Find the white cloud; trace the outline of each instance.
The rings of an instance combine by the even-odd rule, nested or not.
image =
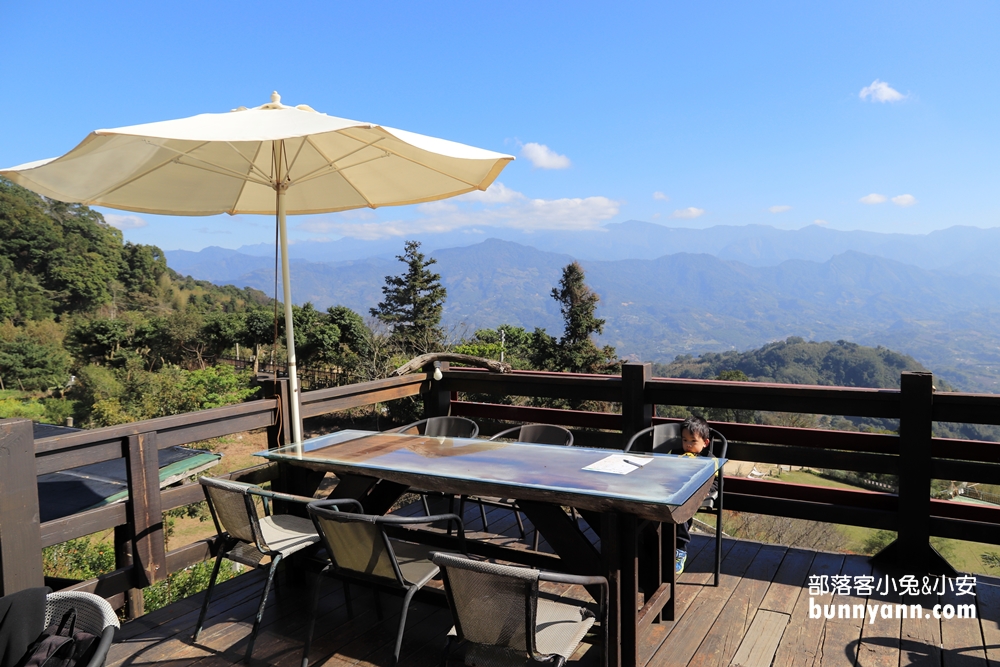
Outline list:
[[[687,208],[675,210],[670,217],[685,219],[694,219],[699,217],[706,213],[704,209],[693,207],[687,207]]]
[[[887,200],[886,196],[876,193],[872,193],[859,199],[860,202],[862,203],[871,205],[883,203]]]
[[[103,217],[110,226],[117,228],[121,230],[128,229],[136,229],[148,226],[148,222],[139,216],[131,215],[105,214]]]
[[[785,212],[792,209],[792,207],[788,205],[777,205],[771,206],[768,210],[772,213],[780,213]]]
[[[914,205],[917,201],[915,197],[909,194],[904,194],[892,198],[891,201],[895,204],[902,207],[908,207]]]
[[[820,226],[825,226],[829,224],[828,221],[821,219],[816,219],[813,224]]]
[[[417,207],[421,217],[411,220],[397,220],[378,222],[354,222],[335,216],[325,219],[314,219],[301,224],[296,228],[314,233],[337,235],[364,240],[398,237],[420,233],[444,232],[464,228],[479,230],[484,227],[505,227],[528,231],[546,229],[569,230],[601,230],[600,224],[619,214],[620,203],[602,196],[548,200],[534,199],[496,183],[497,188],[495,195],[489,195],[490,189],[475,196],[466,195],[443,202],[435,202]]]
[[[475,190],[455,198],[453,201],[469,201],[487,204],[493,204],[508,203],[520,198],[524,197],[522,194],[507,187],[501,182],[494,182],[486,191]]]
[[[670,198],[664,193],[660,191],[653,192],[653,199],[661,201],[669,201]]]
[[[571,166],[571,162],[569,158],[553,151],[545,145],[532,142],[523,145],[521,149],[521,154],[532,163],[534,167],[544,169],[565,169]]]
[[[871,85],[865,87],[860,91],[859,96],[862,100],[870,99],[870,101],[883,103],[890,102],[895,102],[903,100],[906,96],[889,86],[886,82],[876,79]]]

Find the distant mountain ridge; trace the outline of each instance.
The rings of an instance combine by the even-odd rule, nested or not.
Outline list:
[[[1000,321],[1000,277],[992,275],[962,275],[944,270],[929,270],[856,251],[846,251],[822,262],[794,258],[773,266],[755,266],[706,254],[676,253],[652,259],[582,260],[589,285],[602,297],[597,314],[607,320],[603,342],[614,344],[622,355],[638,360],[667,362],[677,355],[748,349],[795,335],[812,340],[847,340],[866,345],[883,345],[911,355],[961,388],[990,389],[1000,378]],[[443,323],[459,335],[505,323],[560,334],[562,323],[556,302],[549,296],[562,267],[574,259],[571,255],[546,252],[495,238],[470,246],[429,252],[448,292]],[[365,315],[380,299],[385,275],[397,274],[402,266],[395,259],[371,258],[359,261],[323,263],[297,261],[291,266],[294,302],[310,301],[322,308],[341,303]],[[240,260],[226,251],[205,251],[207,257],[218,256],[218,261],[200,264],[211,265],[212,280],[274,292],[273,257],[266,268],[247,257],[242,274]],[[173,253],[166,253],[173,268],[183,273],[185,269],[174,265]]]
[[[764,225],[716,226],[704,229],[673,228],[658,224],[632,220],[621,223],[612,223],[595,230],[552,231],[481,227],[441,233],[416,234],[411,237],[422,242],[424,252],[475,245],[489,238],[511,241],[543,251],[567,254],[581,260],[652,259],[681,252],[710,254],[721,259],[734,260],[753,266],[773,266],[792,259],[823,262],[838,254],[852,250],[929,269],[937,269],[965,275],[976,273],[1000,276],[1000,267],[994,258],[1000,246],[1000,228],[982,228],[958,226],[925,234],[894,234],[859,231],[842,231],[812,224],[797,230],[786,230]],[[348,239],[292,245],[291,256],[305,261],[330,262],[375,257],[390,259],[401,252],[403,239],[399,237],[372,241]],[[273,244],[240,247],[241,254],[274,258]]]

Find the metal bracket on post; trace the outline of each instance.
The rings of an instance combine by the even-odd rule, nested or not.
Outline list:
[[[929,533],[931,508],[930,489],[932,474],[931,450],[933,394],[933,375],[927,372],[902,372],[900,387],[898,523],[897,539],[871,558],[874,563],[911,574],[943,574],[956,577],[957,572],[929,543]]]
[[[431,376],[428,391],[423,395],[424,403],[424,417],[448,416],[450,412],[451,392],[446,387],[443,375],[449,368],[449,362],[434,362],[420,369]]]
[[[627,363],[622,366],[622,416],[623,420],[622,429],[623,433],[622,446],[636,433],[652,425],[653,405],[645,401],[644,393],[646,384],[652,379],[652,364],[643,364]]]

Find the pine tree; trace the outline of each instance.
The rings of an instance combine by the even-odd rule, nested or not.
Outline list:
[[[586,285],[584,271],[578,263],[574,262],[564,267],[558,287],[552,289],[551,296],[559,302],[565,325],[563,336],[557,341],[542,330],[536,329],[533,335],[534,361],[536,367],[559,371],[583,373],[616,373],[621,369],[614,346],[598,347],[590,337],[594,334],[602,334],[605,320],[595,317],[596,307],[601,298]]]
[[[444,330],[439,326],[447,292],[440,282],[441,276],[430,271],[428,267],[437,262],[433,259],[427,259],[419,252],[420,242],[407,240],[404,254],[396,257],[407,266],[406,272],[398,276],[386,276],[383,288],[384,300],[369,312],[392,329],[392,338],[405,353],[413,355],[440,350],[444,339]]]

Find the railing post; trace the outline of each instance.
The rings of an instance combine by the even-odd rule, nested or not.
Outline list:
[[[277,398],[278,410],[273,424],[267,428],[267,435],[268,449],[275,449],[292,443],[290,423],[290,412],[288,383],[287,379],[268,380],[262,383],[264,398]]]
[[[622,366],[622,413],[623,421],[622,428],[623,434],[622,447],[636,433],[652,424],[653,405],[646,402],[644,394],[646,383],[652,379],[652,366],[648,363],[644,364],[628,363]]]
[[[424,406],[424,417],[446,416],[450,414],[451,392],[442,388],[442,381],[434,380],[432,378],[427,392],[423,394]],[[429,364],[420,370],[431,375],[435,372],[435,365]],[[449,367],[449,362],[440,362],[440,370],[445,373]]]
[[[25,419],[0,420],[0,596],[44,585],[41,551],[40,520],[32,421]]]
[[[875,556],[876,560],[914,574],[933,573],[955,574],[954,568],[930,545],[931,482],[932,474],[931,450],[933,394],[933,375],[928,372],[902,372],[900,384],[898,518],[898,538]]]
[[[132,581],[136,588],[144,588],[165,578],[167,574],[163,520],[160,495],[158,450],[155,431],[129,436],[123,440],[126,463],[129,498],[127,505],[128,524],[132,527],[132,549],[133,571]],[[132,613],[139,616],[143,613],[141,598],[130,592],[129,598]]]

